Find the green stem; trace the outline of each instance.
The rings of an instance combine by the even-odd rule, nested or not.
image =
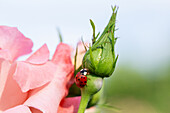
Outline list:
[[[91,95],[85,92],[84,88],[82,88],[81,91],[81,99],[78,111],[78,113],[84,113],[85,110],[91,97]]]

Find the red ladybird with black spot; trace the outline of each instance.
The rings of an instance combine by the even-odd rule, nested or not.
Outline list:
[[[86,76],[87,74],[87,70],[85,69],[81,69],[83,70],[79,70],[81,71],[76,75],[75,80],[76,85],[80,88],[82,88],[86,85],[87,81],[87,76]]]

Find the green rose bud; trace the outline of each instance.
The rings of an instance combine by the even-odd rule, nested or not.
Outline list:
[[[111,76],[115,68],[116,62],[118,57],[115,57],[115,53],[114,46],[116,42],[116,39],[114,35],[115,29],[116,16],[117,12],[116,7],[113,8],[113,13],[109,22],[102,34],[96,42],[97,37],[95,37],[95,33],[93,33],[93,43],[92,47],[89,47],[89,49],[86,53],[83,59],[83,67],[87,68],[91,74],[92,73],[95,74],[97,76],[103,77],[107,77]],[[93,32],[95,32],[95,27],[93,22],[91,21],[92,26],[93,28]]]

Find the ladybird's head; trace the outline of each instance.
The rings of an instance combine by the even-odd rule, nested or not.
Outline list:
[[[80,73],[81,75],[85,75],[85,77],[88,73],[86,68],[82,69],[81,68]]]

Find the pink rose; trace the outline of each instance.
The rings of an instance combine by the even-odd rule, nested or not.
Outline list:
[[[19,56],[24,55],[30,53],[33,45],[32,41],[24,36],[21,32],[19,32],[17,28],[10,27],[4,26],[0,26],[0,112],[4,111],[4,113],[43,113],[76,113],[80,102],[80,97],[64,98],[67,96],[69,87],[74,83],[73,73],[74,69],[71,60],[71,48],[67,44],[61,43],[57,46],[56,50],[51,60],[49,60],[49,51],[46,44],[45,44],[28,58],[24,61],[15,61]]]

